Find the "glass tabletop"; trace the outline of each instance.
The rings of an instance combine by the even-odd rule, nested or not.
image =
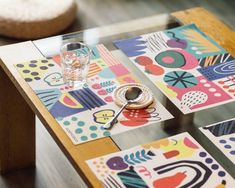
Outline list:
[[[173,104],[169,101],[155,85],[138,69],[131,62],[121,51],[114,46],[113,42],[114,40],[125,39],[153,32],[161,31],[180,26],[180,24],[168,14],[164,14],[146,18],[125,22],[103,27],[90,29],[84,31],[47,38],[33,41],[34,44],[45,57],[49,58],[60,53],[59,52],[60,46],[65,43],[75,41],[83,41],[89,45],[100,44],[104,44],[118,60],[125,64],[129,70],[135,74],[139,80],[151,89],[158,101],[160,101],[175,118],[159,123],[153,123],[152,125],[140,128],[112,136],[113,140],[121,150],[122,150],[141,144],[146,143],[187,131],[207,150],[214,156],[216,160],[220,161],[224,167],[226,169],[230,172],[232,176],[235,176],[235,170],[229,167],[233,166],[230,160],[226,160],[225,156],[212,144],[208,140],[198,129],[200,127],[233,118],[235,108],[233,102],[193,113],[185,115]]]

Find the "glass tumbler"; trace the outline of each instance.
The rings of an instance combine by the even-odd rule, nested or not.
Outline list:
[[[60,50],[62,73],[65,84],[70,88],[79,87],[83,87],[86,83],[87,85],[87,79],[89,68],[91,52],[90,48],[85,44],[81,42],[70,42],[72,43],[67,43],[62,46]]]

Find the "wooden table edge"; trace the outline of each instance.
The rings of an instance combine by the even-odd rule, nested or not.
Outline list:
[[[212,13],[202,7],[196,7],[194,8],[188,9],[171,13],[171,16],[176,19],[175,20],[184,25],[194,23],[198,28],[215,41],[232,55],[235,56],[235,33],[230,26],[229,26],[224,23],[217,17]]]

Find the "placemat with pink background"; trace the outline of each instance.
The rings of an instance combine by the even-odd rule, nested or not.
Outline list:
[[[133,64],[137,66],[184,114],[186,114],[234,101],[235,97],[235,59],[225,50],[193,24],[190,24],[168,30],[146,34],[132,38],[115,41],[114,44],[123,51]]]

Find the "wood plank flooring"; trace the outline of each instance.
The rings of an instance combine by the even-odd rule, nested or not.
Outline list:
[[[168,13],[197,6],[205,7],[216,15],[227,24],[234,28],[235,28],[235,15],[234,11],[235,5],[235,0],[199,0],[195,1],[181,0],[172,1],[158,0],[150,0],[146,1],[140,0],[104,0],[100,1],[96,0],[76,0],[78,3],[79,9],[75,23],[62,33],[67,33],[94,27],[106,25],[110,24],[153,15],[155,14]],[[37,121],[36,131],[37,133],[37,169],[31,169],[23,170],[3,176],[0,176],[0,188],[77,188],[84,188],[86,187],[79,176],[72,167],[54,142],[41,123]],[[7,38],[0,37],[0,45],[5,45],[21,41]]]

